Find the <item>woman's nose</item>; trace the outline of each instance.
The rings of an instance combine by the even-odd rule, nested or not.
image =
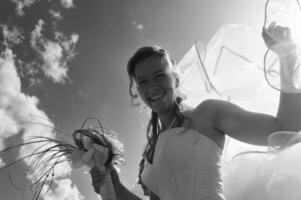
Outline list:
[[[150,81],[148,85],[147,90],[150,92],[154,91],[158,89],[158,83],[157,85],[156,81]]]

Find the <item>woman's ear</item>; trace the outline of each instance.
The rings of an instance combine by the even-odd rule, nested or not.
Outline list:
[[[175,65],[175,61],[172,59],[170,59],[173,66]]]

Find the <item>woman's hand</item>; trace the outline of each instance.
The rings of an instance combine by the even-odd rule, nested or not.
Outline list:
[[[105,147],[98,145],[93,144],[94,146],[90,149],[94,149],[93,154],[89,159],[92,164],[92,167],[90,171],[91,176],[92,180],[92,184],[96,193],[99,193],[99,188],[102,184],[106,184],[105,183],[106,176],[109,176],[111,168],[110,169],[105,166],[106,161],[108,157],[108,149]]]
[[[96,144],[92,144],[93,154],[91,159],[94,165],[94,166],[103,171],[108,169],[105,168],[107,168],[106,163],[108,159],[109,155],[109,149],[103,146]],[[110,166],[109,169],[111,166],[110,164]]]
[[[285,56],[292,53],[296,50],[296,45],[293,40],[291,34],[291,32],[289,28],[280,26],[274,22],[270,24],[268,28],[263,28],[262,36],[265,43],[267,47],[280,56]]]
[[[92,147],[94,150],[92,157],[92,161],[94,166],[90,171],[91,176],[92,180],[92,185],[94,189],[94,191],[102,196],[102,199],[107,200],[116,200],[116,197],[112,180],[111,175],[111,171],[115,169],[114,168],[111,164],[107,167],[106,162],[108,158],[108,148],[96,144],[92,144]]]

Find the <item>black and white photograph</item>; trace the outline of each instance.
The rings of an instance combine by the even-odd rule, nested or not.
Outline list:
[[[0,200],[301,200],[301,3],[296,0],[46,0],[0,0]]]

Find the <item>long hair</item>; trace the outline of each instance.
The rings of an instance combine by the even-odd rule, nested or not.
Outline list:
[[[145,46],[147,47],[142,47],[137,50],[132,57],[128,60],[127,70],[130,82],[129,87],[129,93],[132,101],[138,98],[138,94],[135,94],[133,91],[136,65],[140,62],[152,56],[157,56],[160,58],[165,58],[169,62],[174,63],[169,54],[166,50],[159,46]],[[143,163],[145,158],[150,163],[152,163],[156,145],[160,130],[160,124],[158,114],[152,110],[151,117],[148,123],[147,128],[146,134],[147,140],[147,144],[144,150],[143,154],[143,158],[141,162]],[[181,103],[183,98],[179,96],[176,99],[176,113],[178,118],[182,121],[184,117],[181,112],[182,108]],[[144,166],[140,162],[139,179],[141,179],[141,173],[142,173]],[[141,185],[141,180],[139,181]]]
[[[164,58],[169,62],[174,63],[169,54],[166,50],[159,46],[146,46],[138,49],[130,59],[129,59],[127,67],[127,71],[129,76],[130,83],[129,88],[129,93],[131,97],[133,102],[134,99],[138,98],[138,94],[136,94],[133,92],[135,73],[135,69],[138,63],[152,56],[156,56],[160,58]],[[158,115],[155,111],[151,113],[151,118],[148,124],[147,129],[146,138],[147,136],[147,143],[143,156],[148,158],[148,160],[152,162],[152,158],[155,144],[160,130],[160,125]],[[178,114],[180,110],[179,107],[182,101],[182,97],[177,97],[176,100],[177,110]]]

